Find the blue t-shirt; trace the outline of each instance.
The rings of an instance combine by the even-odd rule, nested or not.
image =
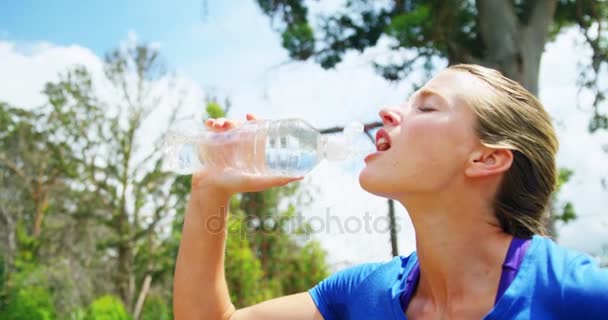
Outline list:
[[[483,319],[608,319],[608,270],[599,268],[594,260],[586,255],[560,247],[551,240],[534,235],[516,276],[492,310]],[[390,319],[407,319],[400,303],[400,296],[407,288],[407,277],[418,260],[415,252],[408,257],[396,257],[387,263],[367,263],[343,270],[322,281],[308,291],[325,320]]]

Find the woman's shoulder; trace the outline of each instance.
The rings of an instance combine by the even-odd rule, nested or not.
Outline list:
[[[546,263],[558,273],[564,273],[571,269],[577,269],[576,265],[583,265],[596,268],[599,270],[606,270],[599,268],[599,262],[589,255],[567,247],[558,244],[553,240],[549,238],[541,236],[534,236],[530,250],[530,258],[535,258],[536,262]]]
[[[407,256],[397,256],[388,261],[382,262],[371,262],[359,264],[345,268],[336,272],[316,285],[312,290],[329,294],[343,296],[348,296],[357,291],[362,290],[366,291],[383,290],[391,286],[402,277],[403,274],[407,274],[409,270],[417,259],[415,252]]]
[[[363,263],[348,267],[336,272],[325,280],[321,281],[341,289],[345,291],[351,291],[356,289],[363,284],[368,283],[378,286],[392,283],[402,275],[407,273],[417,259],[415,252],[407,256],[397,256],[388,261],[380,262],[371,262]]]
[[[588,255],[557,244],[551,239],[536,236],[533,241],[535,248],[528,257],[535,262],[536,275],[535,288],[545,287],[559,297],[563,311],[574,310],[592,315],[596,315],[605,311],[605,307],[608,303],[608,269],[600,267],[598,261]]]
[[[408,256],[398,256],[386,262],[375,262],[358,264],[338,271],[309,290],[310,295],[325,319],[370,319],[364,315],[372,309],[375,316],[381,311],[388,315],[392,314],[392,300],[385,293],[402,282],[403,274],[407,274],[417,259],[415,253]],[[354,313],[358,316],[353,318]]]

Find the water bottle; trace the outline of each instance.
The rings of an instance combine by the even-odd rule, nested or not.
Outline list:
[[[363,132],[363,124],[353,123],[345,127],[343,134],[331,135],[324,135],[302,119],[282,119],[280,120],[260,120],[248,121],[237,127],[223,132],[213,132],[203,127],[202,123],[191,120],[177,122],[166,134],[164,142],[163,170],[182,174],[191,174],[205,167],[230,167],[245,173],[274,176],[300,176],[309,172],[324,159],[335,161],[345,160],[354,154],[354,137]]]

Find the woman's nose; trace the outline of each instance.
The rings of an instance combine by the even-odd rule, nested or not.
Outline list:
[[[381,110],[380,110],[379,114],[381,118],[384,125],[387,126],[394,126],[399,124],[401,120],[401,118],[398,112],[398,111],[391,109],[385,108]]]

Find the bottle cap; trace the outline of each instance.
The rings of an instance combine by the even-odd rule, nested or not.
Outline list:
[[[363,133],[364,125],[358,122],[353,122],[344,127],[343,133],[340,135],[330,136],[326,139],[324,154],[325,158],[330,161],[338,161],[345,160],[354,154],[355,150],[355,145],[354,141],[358,134]]]

